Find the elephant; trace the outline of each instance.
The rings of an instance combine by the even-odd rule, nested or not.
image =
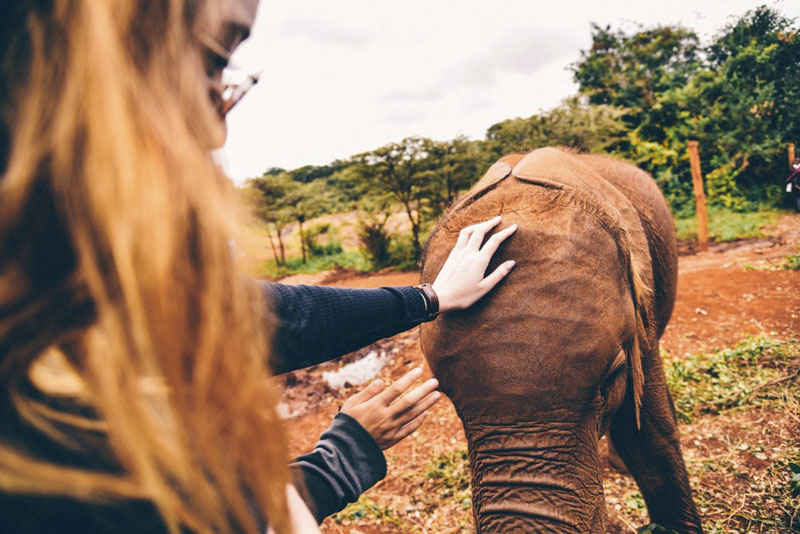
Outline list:
[[[465,196],[448,209],[427,241],[422,261],[421,281],[431,283],[464,227],[497,215],[503,215],[497,231],[516,222],[518,231],[496,252],[487,272],[509,259],[517,261],[514,270],[485,298],[469,309],[446,314],[422,326],[421,343],[425,358],[461,418],[468,442],[475,524],[477,534],[521,532],[542,533],[605,533],[607,518],[598,458],[598,441],[606,432],[642,492],[652,522],[680,533],[703,532],[681,452],[675,414],[659,352],[659,340],[673,310],[677,286],[677,250],[672,215],[658,187],[647,173],[625,162],[603,156],[575,153],[559,148],[542,148],[525,155],[509,155],[496,162]]]

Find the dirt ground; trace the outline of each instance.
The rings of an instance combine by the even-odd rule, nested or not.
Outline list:
[[[679,260],[678,296],[672,319],[661,341],[661,351],[667,361],[731,346],[749,336],[763,334],[779,339],[792,339],[800,329],[800,271],[776,270],[788,254],[795,254],[800,243],[800,215],[784,215],[774,227],[766,229],[767,238],[715,245],[707,252],[683,254]],[[745,520],[752,487],[770,468],[769,450],[790,447],[800,450],[797,412],[754,409],[698,418],[690,425],[681,425],[682,442],[695,493],[702,492],[701,514],[711,513],[704,503],[719,491],[730,513],[727,519],[715,512],[705,522],[715,524],[713,532],[780,532]],[[437,404],[420,430],[387,452],[388,477],[366,493],[366,505],[348,516],[325,520],[322,529],[327,533],[471,532],[471,513],[468,505],[452,499],[437,500],[431,482],[423,476],[433,456],[467,447],[463,432],[451,403],[445,398]],[[386,353],[388,363],[378,376],[394,380],[411,368],[424,365],[417,329],[374,344],[336,361],[278,378],[284,389],[284,400],[297,415],[287,421],[293,454],[310,450],[341,404],[361,387],[330,388],[322,382],[322,372],[334,370],[371,352]],[[604,480],[611,533],[630,533],[647,523],[646,513],[632,478],[604,464]],[[377,287],[385,285],[412,285],[418,283],[418,273],[386,273],[364,276],[335,272],[286,278],[284,283],[315,283],[353,287]],[[740,457],[734,484],[716,473],[703,473],[696,469],[705,459],[722,455]],[[751,455],[742,444],[757,443],[764,454]],[[787,397],[798,401],[796,390]],[[681,247],[685,253],[693,247]]]

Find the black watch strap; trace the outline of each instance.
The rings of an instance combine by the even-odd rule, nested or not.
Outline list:
[[[425,302],[426,308],[426,316],[424,320],[426,322],[434,320],[438,316],[439,308],[439,301],[438,296],[429,283],[425,283],[414,287],[419,290]]]

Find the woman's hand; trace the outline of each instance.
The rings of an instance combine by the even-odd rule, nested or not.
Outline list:
[[[363,390],[349,398],[342,407],[340,411],[354,418],[369,432],[383,451],[394,445],[415,431],[423,422],[430,407],[439,400],[441,394],[435,390],[438,386],[438,380],[430,379],[412,391],[407,392],[423,372],[418,368],[409,372],[385,390],[381,380],[376,380]]]
[[[495,269],[492,273],[484,278],[484,274],[491,259],[501,243],[516,231],[517,225],[515,224],[495,234],[481,247],[485,235],[500,222],[502,217],[498,216],[488,221],[466,227],[461,230],[457,242],[432,285],[439,299],[439,312],[468,308],[487,293],[508,274],[515,264],[513,260],[506,261]]]

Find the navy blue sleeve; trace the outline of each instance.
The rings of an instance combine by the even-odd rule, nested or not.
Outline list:
[[[385,477],[386,473],[386,463],[383,453],[371,435],[353,418],[343,413],[339,413],[335,417],[331,426],[322,436],[311,453],[301,456],[289,465],[297,484],[299,492],[318,522],[341,510],[348,504],[356,501],[363,492]]]
[[[264,284],[264,291],[276,320],[271,367],[276,374],[283,373],[321,363],[363,347],[375,341],[409,329],[419,324],[425,317],[425,301],[419,291],[412,287],[387,287],[376,289],[356,289],[302,285],[293,286],[274,284]]]

